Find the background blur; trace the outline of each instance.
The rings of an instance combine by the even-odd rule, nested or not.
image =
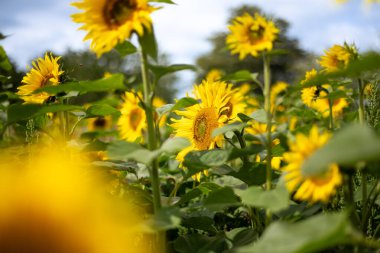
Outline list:
[[[291,55],[289,60],[293,61],[308,62],[314,57],[321,54],[334,43],[354,42],[361,52],[380,49],[380,4],[365,5],[359,0],[352,0],[345,4],[338,4],[333,0],[187,0],[173,0],[178,4],[174,5],[163,4],[163,8],[152,15],[161,54],[160,61],[164,63],[176,63],[197,64],[201,68],[199,73],[185,71],[166,81],[170,90],[177,90],[177,96],[183,96],[195,81],[203,76],[210,69],[214,67],[225,67],[212,56],[230,54],[222,49],[223,36],[227,31],[228,20],[235,14],[243,11],[242,6],[255,6],[259,8],[266,14],[282,21],[290,47],[296,55]],[[35,0],[31,1],[23,0],[1,0],[0,5],[0,32],[8,37],[0,42],[18,70],[24,71],[34,58],[42,56],[45,51],[52,51],[56,54],[69,56],[65,62],[67,66],[71,66],[71,71],[76,72],[75,64],[80,65],[81,79],[101,77],[106,65],[110,72],[134,68],[137,59],[121,60],[111,54],[98,64],[94,55],[88,52],[89,43],[83,43],[84,32],[76,30],[80,26],[71,21],[70,15],[78,11],[74,7],[70,6],[71,0]],[[95,71],[89,77],[84,74],[86,69]],[[167,97],[169,101],[175,94]],[[309,61],[301,60],[306,57]],[[226,69],[233,70],[233,66]]]

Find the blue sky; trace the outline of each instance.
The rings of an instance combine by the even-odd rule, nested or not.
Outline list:
[[[256,4],[266,12],[285,19],[289,21],[291,26],[289,34],[299,40],[302,47],[315,53],[320,54],[334,43],[355,42],[361,51],[371,49],[380,50],[380,5],[365,6],[360,0],[352,0],[347,4],[342,5],[336,4],[334,0],[192,0],[174,0],[178,5],[164,5],[163,9],[155,12],[152,16],[155,26],[157,38],[162,51],[169,54],[172,63],[194,63],[197,56],[211,49],[211,45],[207,40],[214,32],[225,31],[230,9],[245,4]],[[17,64],[21,68],[25,68],[34,57],[41,56],[47,49],[62,54],[67,48],[78,49],[88,48],[88,43],[83,43],[84,32],[76,30],[79,26],[71,21],[70,14],[75,13],[76,9],[70,5],[71,0],[1,0],[0,5],[0,31],[6,35],[10,35],[6,40],[0,41],[9,55]],[[191,80],[191,73],[183,73],[182,78]]]

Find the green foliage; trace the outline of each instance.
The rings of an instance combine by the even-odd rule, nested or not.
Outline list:
[[[115,48],[118,53],[122,56],[124,57],[125,56],[136,53],[137,51],[137,49],[132,43],[128,41],[124,41],[124,42],[118,44]]]
[[[303,165],[303,172],[306,175],[316,175],[325,172],[327,169],[329,164],[335,163],[347,166],[353,166],[359,162],[364,161],[378,161],[380,152],[380,139],[368,126],[352,125],[341,130],[333,136],[333,138],[323,147],[315,152],[311,157],[307,159]]]
[[[238,253],[292,253],[306,253],[317,252],[340,244],[349,243],[353,236],[351,227],[347,220],[347,213],[339,213],[337,214],[322,214],[294,224],[282,221],[275,222],[269,226],[259,241],[253,244],[237,250]]]

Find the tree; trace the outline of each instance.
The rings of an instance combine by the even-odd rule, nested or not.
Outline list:
[[[272,82],[279,81],[293,82],[297,80],[297,77],[307,69],[312,55],[300,48],[297,39],[288,37],[287,32],[289,25],[287,21],[279,18],[269,17],[275,22],[276,26],[281,30],[278,38],[274,45],[274,49],[285,50],[286,54],[273,55],[271,60]],[[227,33],[223,32],[218,32],[209,39],[213,46],[211,51],[201,56],[197,60],[197,65],[204,71],[197,78],[198,83],[204,77],[206,73],[215,68],[223,71],[227,73],[231,73],[245,69],[254,72],[262,72],[262,59],[260,58],[247,57],[241,61],[239,60],[237,55],[231,55],[226,46],[226,39]],[[246,12],[252,15],[256,12],[258,12],[267,17],[258,7],[245,5],[232,11],[228,24],[237,16],[239,16]]]

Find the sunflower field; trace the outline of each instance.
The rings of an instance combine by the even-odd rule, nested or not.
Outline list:
[[[0,253],[38,252],[63,253],[175,252],[186,253],[243,253],[380,252],[380,53],[375,50],[361,52],[354,43],[332,44],[324,53],[294,71],[283,67],[300,52],[285,44],[285,24],[256,8],[244,8],[230,20],[220,46],[214,53],[223,64],[212,66],[202,72],[199,66],[187,64],[165,64],[159,51],[151,14],[174,3],[170,0],[77,0],[71,4],[76,11],[70,18],[85,34],[96,63],[112,53],[121,59],[132,56],[137,66],[124,73],[109,71],[80,80],[72,75],[73,69],[62,56],[49,51],[33,61],[25,74],[16,72],[4,48],[0,45],[0,145]],[[184,97],[178,97],[167,103],[173,75],[183,70],[198,72],[198,79]],[[200,65],[211,61],[211,55],[198,60]],[[221,68],[230,62],[234,68]],[[0,35],[0,42],[7,39],[7,35]],[[87,65],[88,72],[95,67]]]

